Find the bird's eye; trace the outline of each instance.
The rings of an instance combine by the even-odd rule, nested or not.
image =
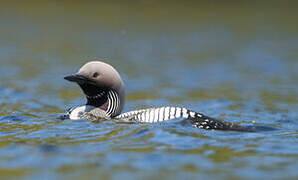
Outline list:
[[[95,72],[93,75],[94,78],[97,78],[99,75],[99,73]]]

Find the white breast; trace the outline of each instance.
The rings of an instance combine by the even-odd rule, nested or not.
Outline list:
[[[73,120],[77,120],[81,119],[84,114],[85,113],[90,111],[91,110],[95,108],[93,106],[85,105],[83,106],[76,107],[72,109],[68,112],[69,118],[69,119]]]

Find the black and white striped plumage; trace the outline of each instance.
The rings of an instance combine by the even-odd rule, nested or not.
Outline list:
[[[171,119],[180,118],[187,118],[191,115],[190,114],[188,110],[184,108],[174,107],[161,107],[157,108],[152,108],[137,110],[128,112],[121,114],[114,118],[121,119],[125,119],[127,120],[140,122],[153,123],[166,121]],[[194,113],[191,114],[194,115]]]
[[[197,112],[189,110],[185,108],[177,107],[158,107],[154,108],[142,109],[140,110],[132,111],[121,114],[115,117],[115,119],[118,119],[124,121],[130,122],[149,123],[157,123],[179,118],[188,119],[192,125],[198,128],[212,130],[235,130],[248,131],[250,130],[245,127],[239,126],[232,123],[220,120],[214,119]]]
[[[174,119],[181,118],[188,120],[194,127],[211,130],[213,129],[220,130],[251,131],[250,129],[224,121],[215,119],[185,108],[177,107],[157,107],[132,111],[121,114],[124,104],[125,99],[124,86],[121,78],[117,71],[111,65],[98,61],[86,63],[76,74],[65,77],[66,80],[72,81],[78,83],[86,96],[87,100],[86,105],[71,109],[66,115],[71,119],[78,119],[85,118],[93,121],[109,119],[114,119],[121,122],[151,123],[163,122]]]
[[[115,113],[117,113],[117,109],[121,108],[120,107],[120,99],[118,95],[115,91],[111,90],[108,93],[108,107],[106,111],[106,114],[111,117],[114,117],[118,114]]]

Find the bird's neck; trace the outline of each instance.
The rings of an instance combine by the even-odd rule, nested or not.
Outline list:
[[[112,90],[101,90],[97,92],[96,95],[91,96],[87,96],[86,94],[87,101],[86,105],[93,106],[97,108],[99,108],[105,111],[108,116],[113,117],[119,114],[122,109],[121,103],[122,103],[118,93],[116,91]]]
[[[100,109],[107,110],[103,108],[105,107],[104,106],[108,101],[108,90],[98,90],[94,93],[91,93],[94,95],[89,95],[85,94],[87,101],[86,105],[97,107],[102,108]],[[104,107],[101,107],[102,106]]]

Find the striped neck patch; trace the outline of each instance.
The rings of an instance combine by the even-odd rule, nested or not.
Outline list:
[[[108,96],[107,94],[108,102],[108,107],[106,111],[106,113],[109,117],[113,117],[116,112],[117,112],[120,107],[120,100],[118,95],[114,90],[110,90],[109,92],[108,90]]]

